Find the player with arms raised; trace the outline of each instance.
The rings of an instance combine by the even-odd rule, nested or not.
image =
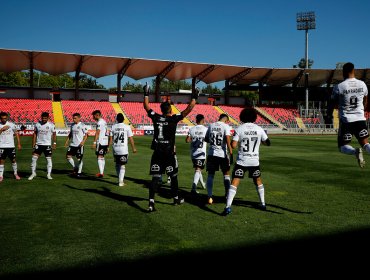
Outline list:
[[[179,197],[178,178],[178,164],[175,149],[175,139],[177,124],[185,117],[189,114],[195,105],[198,94],[197,90],[192,93],[191,100],[186,109],[179,114],[172,115],[171,103],[167,102],[161,103],[160,107],[162,114],[158,114],[151,109],[149,105],[149,94],[150,90],[147,84],[144,88],[144,100],[143,105],[148,115],[152,120],[154,128],[154,133],[151,148],[153,151],[150,167],[150,175],[152,175],[152,180],[149,189],[149,203],[148,212],[151,212],[155,211],[155,201],[154,199],[157,186],[162,174],[167,173],[167,175],[171,177],[171,188],[174,205],[181,204],[184,202],[184,198]]]

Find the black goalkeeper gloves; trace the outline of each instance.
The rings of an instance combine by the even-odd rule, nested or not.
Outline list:
[[[143,86],[144,93],[144,97],[149,96],[150,92],[150,87],[147,83],[147,81],[144,87]]]

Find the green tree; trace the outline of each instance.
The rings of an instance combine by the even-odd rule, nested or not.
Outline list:
[[[301,58],[301,59],[298,64],[298,68],[306,68],[306,60],[305,58]],[[308,59],[308,68],[312,68],[312,66],[314,62],[312,59]],[[297,67],[294,67],[295,65],[292,67],[295,68]]]

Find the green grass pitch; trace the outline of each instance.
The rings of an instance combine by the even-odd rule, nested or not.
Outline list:
[[[220,215],[224,207],[222,177],[220,172],[216,173],[214,185],[215,204],[206,206],[206,191],[198,187],[200,193],[198,198],[192,198],[190,194],[193,172],[189,149],[184,137],[177,137],[176,141],[179,164],[179,186],[185,198],[185,204],[173,207],[169,187],[165,184],[156,196],[156,212],[147,214],[148,198],[148,184],[151,178],[148,174],[151,155],[150,145],[151,137],[135,137],[138,154],[131,153],[126,168],[125,187],[118,186],[111,152],[106,156],[105,178],[95,180],[94,175],[98,172],[97,161],[91,146],[91,136],[86,146],[83,171],[85,175],[81,180],[69,176],[71,168],[65,159],[64,138],[58,138],[58,146],[53,155],[53,181],[46,179],[46,162],[43,156],[38,161],[37,177],[29,182],[31,156],[30,137],[22,137],[23,150],[17,152],[18,169],[22,180],[17,181],[12,178],[11,165],[7,158],[5,168],[4,180],[0,185],[0,276],[26,276],[35,273],[62,273],[68,271],[98,271],[97,267],[107,271],[114,269],[124,272],[131,268],[139,269],[153,263],[158,266],[180,262],[186,267],[211,259],[215,269],[225,256],[238,256],[241,251],[248,260],[254,253],[257,258],[277,261],[283,256],[292,259],[304,257],[306,252],[323,249],[317,256],[334,256],[343,249],[368,248],[370,233],[370,165],[360,170],[355,157],[339,154],[336,144],[336,136],[285,136],[271,135],[272,146],[260,148],[261,169],[268,212],[257,210],[258,197],[251,179],[245,178],[239,187],[232,207],[233,213],[226,217]],[[365,159],[370,163],[370,155],[364,154]],[[204,180],[208,176],[203,172]]]

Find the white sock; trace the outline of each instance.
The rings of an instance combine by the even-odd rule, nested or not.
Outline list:
[[[0,177],[3,177],[4,167],[4,165],[0,165]]]
[[[256,187],[256,188],[260,201],[262,205],[265,205],[264,190],[264,185],[262,184]]]
[[[37,165],[38,156],[33,155],[32,157],[31,164],[31,171],[32,173],[36,173],[36,169]]]
[[[207,189],[208,197],[211,197],[213,193],[213,186],[214,174],[209,174],[207,180]]]
[[[227,207],[231,207],[232,203],[237,191],[237,187],[236,187],[232,185],[230,185],[230,187],[228,191],[226,206]]]
[[[348,145],[344,145],[340,147],[340,152],[345,153],[343,154],[355,155],[356,151],[355,148],[351,147],[353,146]]]
[[[50,157],[48,157],[46,158],[47,162],[47,174],[49,174],[50,176],[52,169],[52,158]]]
[[[17,163],[12,163],[12,167],[15,175],[17,174]]]
[[[81,173],[82,171],[83,164],[83,160],[81,158],[79,161],[78,169],[78,173]]]
[[[99,172],[100,174],[104,174],[105,162],[105,158],[98,158],[98,162]]]
[[[204,185],[204,181],[203,176],[201,171],[200,170],[200,174],[199,181],[200,181],[202,185]]]
[[[196,170],[194,174],[194,176],[192,188],[193,189],[195,190],[200,178],[201,174],[200,170]]]
[[[123,182],[124,181],[125,171],[125,165],[121,165],[119,175],[119,182]]]
[[[71,157],[69,158],[67,158],[67,160],[71,165],[74,169],[75,168],[75,164],[73,158]]]
[[[365,149],[367,153],[370,153],[370,144],[368,143],[364,145],[363,148],[364,149]]]

